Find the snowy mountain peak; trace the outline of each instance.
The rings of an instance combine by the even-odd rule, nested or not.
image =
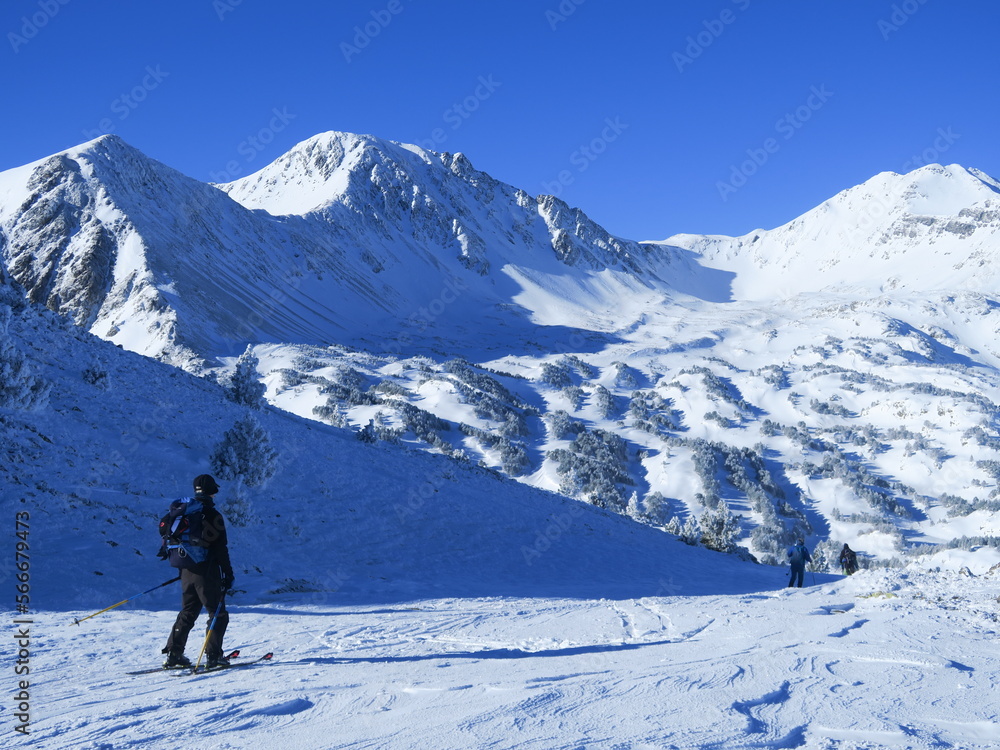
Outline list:
[[[1000,197],[1000,185],[995,180],[979,170],[969,169],[957,164],[948,165],[930,164],[905,174],[891,172],[883,173],[856,187],[843,192],[830,201],[845,200],[849,194],[859,194],[882,205],[912,215],[956,216],[964,210],[985,202],[997,201]]]
[[[788,223],[773,230],[758,230],[739,237],[699,235],[676,235],[665,242],[695,251],[708,265],[725,267],[738,275],[732,291],[737,299],[760,299],[814,292],[823,289],[864,290],[868,293],[897,288],[933,290],[959,287],[977,289],[991,288],[998,279],[995,264],[984,270],[981,265],[993,257],[1000,234],[1000,183],[982,172],[957,165],[931,164],[905,174],[885,172],[840,193]]]
[[[419,327],[419,333],[438,339],[463,331],[464,339],[482,339],[485,320],[505,319],[513,325],[584,325],[605,330],[616,325],[615,298],[630,289],[667,289],[661,275],[673,254],[614,237],[580,212],[553,198],[536,199],[475,169],[464,155],[432,152],[367,136],[332,132],[311,137],[251,177],[216,187],[192,179],[144,155],[115,136],[105,136],[30,165],[0,174],[0,241],[6,266],[31,297],[127,348],[188,366],[243,350],[247,342],[286,341],[301,343],[344,341],[346,335],[386,339],[446,297],[462,326]],[[601,284],[593,284],[594,274],[606,274]]]
[[[383,163],[391,159],[397,162],[406,157],[394,145],[371,136],[330,131],[312,137],[298,144],[270,164],[252,175],[217,186],[246,207],[265,210],[275,215],[306,214],[319,209],[359,186],[359,178],[365,179],[376,163]]]
[[[494,182],[489,176],[475,169],[465,155],[428,151],[419,146],[389,141],[368,135],[329,131],[304,140],[258,172],[232,182],[216,185],[247,208],[266,210],[274,215],[305,214],[317,211],[334,202],[357,203],[376,188],[383,192],[397,190],[412,193],[415,186],[431,177],[431,182],[457,177],[468,182]]]

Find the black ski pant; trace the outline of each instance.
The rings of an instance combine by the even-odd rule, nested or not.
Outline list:
[[[790,576],[788,587],[794,587],[792,586],[802,587],[804,578],[805,565],[793,565],[791,567],[791,578]],[[795,583],[797,579],[797,584]]]
[[[206,657],[210,659],[221,656],[223,639],[229,620],[223,599],[221,575],[215,565],[209,573],[203,575],[188,569],[180,570],[182,595],[181,608],[164,649],[162,653],[183,654],[189,634],[202,609],[206,610],[209,619],[206,628],[211,625],[211,618],[219,606],[219,611],[206,648]]]

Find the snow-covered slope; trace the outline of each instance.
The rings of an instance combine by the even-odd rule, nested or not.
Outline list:
[[[677,584],[693,594],[706,584],[689,573],[719,555],[690,548],[667,535],[608,512],[520,484],[487,469],[395,446],[363,444],[350,432],[300,418],[274,408],[253,411],[277,454],[274,476],[263,486],[244,489],[245,503],[235,482],[225,482],[225,510],[234,518],[233,551],[240,588],[256,598],[281,589],[305,592],[349,591],[386,600],[434,590],[441,596],[518,594],[548,590],[552,595],[573,596],[601,580],[613,591],[642,595],[655,592],[671,569],[691,581]],[[29,510],[38,563],[32,578],[37,604],[46,608],[95,607],[116,592],[145,588],[143,584],[172,570],[154,556],[158,546],[157,522],[171,498],[190,495],[192,477],[212,470],[212,450],[247,409],[226,399],[219,385],[114,347],[30,306],[13,316],[1,339],[23,355],[29,372],[53,386],[46,407],[30,411],[1,407],[0,497],[8,513]],[[753,573],[762,584],[776,575],[771,571]],[[67,586],[66,571],[73,571],[72,586]]]
[[[372,433],[384,441],[451,456],[673,531],[706,513],[736,514],[742,546],[771,563],[798,534],[833,548],[848,541],[873,562],[940,551],[939,546],[979,547],[977,573],[992,566],[1000,515],[1000,350],[995,343],[1000,326],[992,260],[1000,227],[996,181],[974,170],[933,165],[906,175],[884,174],[838,195],[784,227],[739,238],[676,236],[664,243],[637,243],[612,237],[580,212],[549,196],[533,198],[474,169],[464,156],[333,131],[307,140],[255,174],[224,186],[199,184],[109,136],[0,176],[0,238],[6,267],[34,299],[127,348],[199,371],[204,361],[227,363],[252,343],[272,403],[299,416]]]
[[[27,288],[29,298],[72,317],[78,324],[131,350],[182,364],[237,347],[248,338],[278,336],[287,341],[310,341],[336,329],[340,321],[306,277],[295,295],[289,295],[291,259],[319,252],[306,238],[292,231],[276,231],[273,221],[253,215],[212,187],[190,179],[136,151],[116,137],[108,136],[1,176],[6,197],[0,210],[4,239],[3,254],[11,275]],[[344,290],[346,302],[352,301],[350,288]]]
[[[997,476],[1000,386],[991,336],[998,323],[996,311],[981,298],[941,299],[898,297],[858,301],[820,294],[813,299],[765,306],[748,303],[661,310],[620,340],[599,342],[576,355],[512,355],[473,366],[453,358],[394,358],[335,347],[257,347],[271,402],[296,414],[358,429],[373,421],[381,438],[481,462],[531,484],[646,518],[657,526],[701,515],[713,508],[729,508],[743,519],[742,543],[762,560],[774,560],[797,534],[828,542],[830,554],[845,541],[874,560],[935,551],[937,545],[977,546],[982,559],[976,571],[986,570],[999,558],[983,541],[1000,530]]]
[[[551,196],[532,197],[475,169],[464,154],[437,153],[414,146],[346,133],[326,132],[303,142],[259,172],[220,187],[245,207],[265,210],[274,215],[298,215],[319,218],[374,255],[381,272],[403,265],[412,273],[414,266],[411,254],[450,269],[457,263],[484,276],[509,264],[538,263],[542,270],[554,271],[561,268],[548,260],[593,271],[628,270],[638,275],[656,270],[649,251],[636,243],[613,237],[583,214]]]
[[[29,586],[17,614],[19,656],[31,668],[1,713],[23,747],[232,747],[642,747],[991,748],[1000,736],[989,695],[996,670],[996,566],[1000,558],[1000,306],[991,277],[996,182],[954,166],[876,178],[783,228],[752,238],[673,238],[664,246],[618,241],[552,198],[531,199],[472,170],[462,158],[344,134],[324,134],[250,178],[220,187],[198,184],[109,137],[0,176],[0,506],[18,538],[0,580]],[[261,487],[222,482],[237,578],[227,645],[249,656],[274,649],[278,663],[199,678],[165,673],[125,679],[125,670],[155,664],[175,612],[177,591],[162,588],[76,626],[70,622],[168,579],[173,572],[155,557],[157,519],[171,498],[186,494],[228,429],[248,414],[213,381],[115,346],[187,365],[241,351],[251,341],[270,405],[252,411],[275,454],[274,475]],[[766,562],[779,562],[786,541],[802,533],[819,559],[808,590],[785,590],[785,570],[685,544],[670,530],[705,539],[723,518],[735,519],[739,544]],[[867,569],[845,581],[828,572],[843,541],[857,549]],[[863,212],[882,196],[886,215]]]
[[[517,747],[573,748],[672,747],[958,748],[984,750],[1000,742],[1000,725],[988,697],[996,670],[996,571],[979,576],[931,570],[864,571],[849,579],[808,573],[806,589],[786,589],[784,571],[696,548],[624,518],[512,482],[490,472],[396,446],[362,444],[348,433],[269,408],[255,412],[279,457],[271,482],[240,496],[236,483],[224,482],[220,503],[228,515],[237,579],[225,645],[249,659],[272,650],[274,663],[194,677],[178,672],[128,676],[125,672],[156,665],[179,604],[176,587],[162,588],[77,624],[72,623],[172,577],[172,570],[154,556],[157,518],[172,497],[187,493],[191,476],[206,470],[212,446],[246,408],[230,403],[214,384],[100,341],[48,312],[18,302],[2,284],[0,297],[15,308],[0,327],[0,351],[18,350],[30,375],[53,385],[49,403],[34,411],[0,408],[0,508],[20,536],[21,569],[2,568],[5,586],[26,585],[25,608],[11,618],[19,670],[1,714],[14,746],[50,750],[121,747],[266,748],[287,744],[304,750]],[[948,553],[954,569],[966,562],[966,552]]]
[[[807,748],[811,750],[992,749],[1000,742],[1000,724],[990,697],[1000,661],[996,653],[996,578],[909,572],[865,573],[839,583],[792,591],[753,591],[725,596],[610,598],[596,585],[588,598],[523,597],[431,598],[385,604],[330,593],[303,605],[301,595],[280,595],[265,603],[233,607],[227,643],[251,657],[273,649],[275,664],[201,677],[161,674],[127,677],[122,672],[150,663],[175,614],[164,604],[116,611],[74,627],[65,625],[77,612],[35,615],[46,642],[36,655],[33,738],[18,738],[18,746],[59,750],[82,747],[138,747],[167,750],[181,737],[191,749],[294,747],[303,750],[335,750],[350,748],[465,750],[536,747],[548,750]],[[717,564],[714,579],[740,582],[741,570]]]
[[[932,164],[903,175],[890,172],[880,174],[862,184],[846,190],[785,225],[773,230],[759,230],[740,237],[675,235],[664,242],[669,246],[680,246],[699,254],[706,265],[724,268],[736,274],[733,298],[764,301],[825,290],[868,296],[897,289],[917,292],[964,291],[993,292],[1000,282],[997,259],[1000,248],[1000,183],[978,170]]]

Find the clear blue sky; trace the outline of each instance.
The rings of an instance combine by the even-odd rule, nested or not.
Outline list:
[[[476,167],[531,193],[557,193],[617,234],[633,239],[661,239],[678,232],[739,234],[783,224],[839,191],[885,170],[907,171],[928,161],[964,164],[1000,177],[1000,54],[996,45],[1000,6],[995,0],[702,0],[669,1],[549,0],[486,2],[467,0],[188,0],[117,2],[106,0],[5,0],[0,15],[3,102],[0,170],[27,163],[111,131],[149,155],[201,181],[232,179],[258,170],[298,142],[326,130],[343,130],[465,153]]]

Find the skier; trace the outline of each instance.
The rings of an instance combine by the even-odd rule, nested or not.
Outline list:
[[[844,571],[845,575],[851,575],[858,570],[858,565],[856,555],[856,553],[845,543],[839,557],[839,561],[841,566]]]
[[[791,567],[791,576],[789,580],[788,587],[802,587],[803,583],[805,567],[806,563],[812,560],[810,554],[804,544],[804,540],[799,538],[796,545],[789,549],[787,553]]]
[[[184,653],[187,637],[203,607],[211,618],[216,612],[215,623],[206,645],[207,668],[230,666],[223,653],[222,644],[229,619],[223,598],[235,582],[229,555],[227,534],[223,517],[214,504],[214,497],[220,490],[212,475],[202,474],[194,480],[195,497],[193,502],[201,505],[201,517],[192,519],[191,527],[200,526],[196,534],[192,533],[192,544],[208,551],[204,560],[195,563],[193,554],[185,554],[183,547],[172,549],[169,556],[172,566],[180,568],[182,593],[181,608],[162,653],[167,654],[164,668],[185,667],[192,665]],[[170,507],[173,512],[179,502]]]

